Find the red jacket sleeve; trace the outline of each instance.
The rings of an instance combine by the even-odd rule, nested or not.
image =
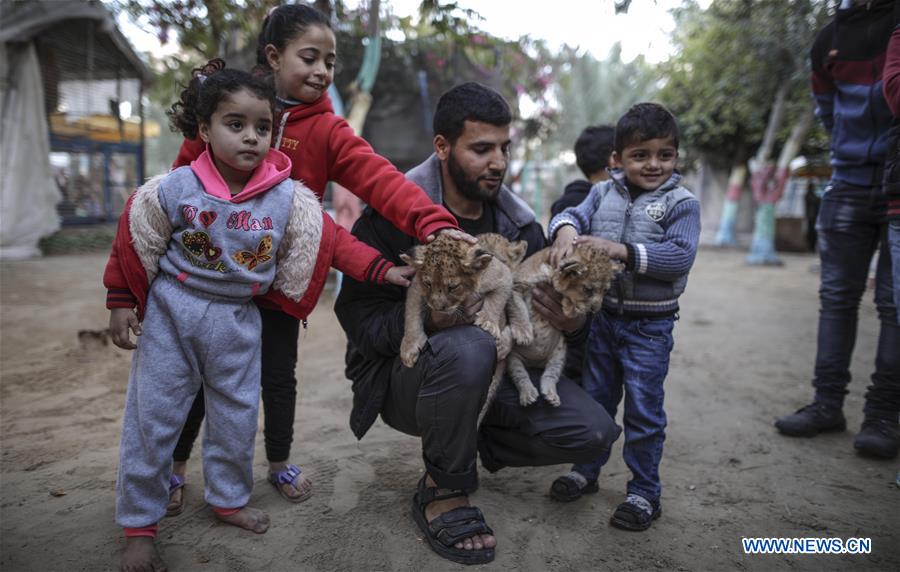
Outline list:
[[[147,275],[133,246],[129,224],[130,211],[134,194],[127,201],[119,222],[111,253],[104,272],[103,281],[104,286],[108,289],[106,307],[110,309],[115,308],[137,308],[139,318],[142,318],[149,286]]]
[[[424,242],[426,237],[443,228],[458,228],[457,221],[450,212],[440,205],[435,205],[421,188],[409,180],[386,159],[376,153],[366,141],[355,134],[350,126],[342,119],[338,118],[331,127],[328,139],[329,178],[348,189],[377,211],[401,231]]]
[[[128,215],[130,204],[130,199],[120,218],[112,248],[103,276],[103,283],[107,290],[106,308],[110,309],[117,308],[134,308],[138,301],[128,286],[119,253],[120,243],[130,240],[130,234],[128,228]]]
[[[395,265],[386,259],[379,251],[358,239],[345,229],[335,223],[335,242],[332,263],[333,267],[361,282],[367,282],[384,285],[386,272]]]
[[[184,139],[177,156],[172,166],[173,169],[183,166],[188,165],[202,154],[205,149],[205,144],[201,139],[197,138],[195,139]]]
[[[884,96],[894,117],[900,117],[900,25],[894,29],[887,48],[885,65],[883,72],[883,90]]]

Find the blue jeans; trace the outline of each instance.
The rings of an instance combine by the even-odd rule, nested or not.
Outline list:
[[[871,375],[872,384],[868,387],[864,411],[867,418],[897,419],[900,408],[900,333],[894,297],[890,252],[887,240],[886,204],[879,187],[856,187],[835,180],[823,197],[817,224],[821,263],[820,305],[814,385],[817,402],[834,407],[842,407],[851,377],[849,367],[856,338],[859,305],[866,286],[870,262],[875,251],[881,246],[876,273],[875,303],[881,327],[875,359],[875,372]]]
[[[591,325],[582,380],[585,391],[605,408],[611,418],[615,418],[617,407],[624,395],[624,459],[633,476],[627,486],[628,493],[633,493],[656,502],[662,493],[658,469],[662,456],[667,420],[663,407],[664,393],[663,385],[668,371],[670,355],[674,342],[672,334],[675,318],[640,319],[614,315],[602,311],[597,313]],[[583,475],[590,481],[595,481],[611,455],[608,451],[591,463],[575,464],[572,469]]]
[[[900,219],[894,219],[889,222],[889,242],[892,261],[892,274],[894,293],[894,300],[895,308],[900,308]],[[898,324],[900,324],[900,312],[898,312]]]

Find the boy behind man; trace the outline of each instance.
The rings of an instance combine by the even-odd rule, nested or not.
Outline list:
[[[606,124],[586,127],[581,133],[575,143],[574,148],[577,165],[584,175],[586,180],[577,180],[570,183],[565,187],[563,195],[551,205],[551,213],[554,217],[566,208],[576,206],[584,200],[593,185],[609,179],[607,168],[612,166],[611,157],[614,147],[614,127]]]
[[[607,293],[602,310],[595,315],[588,338],[582,386],[613,418],[624,393],[625,461],[632,473],[625,501],[618,506],[611,520],[612,525],[629,530],[646,530],[660,514],[661,485],[658,471],[665,436],[666,416],[663,408],[664,388],[673,341],[672,332],[679,308],[677,299],[684,290],[695,256],[700,232],[700,205],[692,193],[680,185],[681,177],[675,170],[678,153],[678,128],[674,116],[663,107],[649,102],[634,105],[616,124],[611,180],[595,185],[586,199],[578,206],[569,208],[551,220],[549,234],[555,241],[551,263],[558,263],[576,243],[591,243],[625,264],[625,269]],[[609,451],[593,462],[574,465],[570,472],[554,480],[550,496],[561,501],[574,501],[584,493],[597,492],[600,469],[610,457]]]

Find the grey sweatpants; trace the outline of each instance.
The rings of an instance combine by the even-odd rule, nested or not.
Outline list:
[[[202,384],[205,392],[206,426],[203,444],[203,466],[205,478],[205,500],[215,508],[236,508],[246,505],[253,487],[252,466],[257,425],[260,383],[261,322],[258,308],[249,300],[244,302],[213,298],[184,286],[169,275],[159,275],[150,288],[142,329],[133,358],[124,415],[117,486],[116,522],[126,528],[145,527],[156,523],[165,515],[174,448],[195,396]]]

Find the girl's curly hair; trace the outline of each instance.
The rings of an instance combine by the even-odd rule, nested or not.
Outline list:
[[[273,88],[264,80],[254,76],[247,72],[233,69],[225,69],[225,61],[215,57],[202,66],[192,70],[192,78],[182,91],[179,100],[175,102],[167,112],[171,129],[180,132],[188,139],[195,139],[198,135],[200,123],[208,123],[219,104],[230,94],[246,89],[263,100],[268,101],[273,110],[275,106],[275,96]]]

